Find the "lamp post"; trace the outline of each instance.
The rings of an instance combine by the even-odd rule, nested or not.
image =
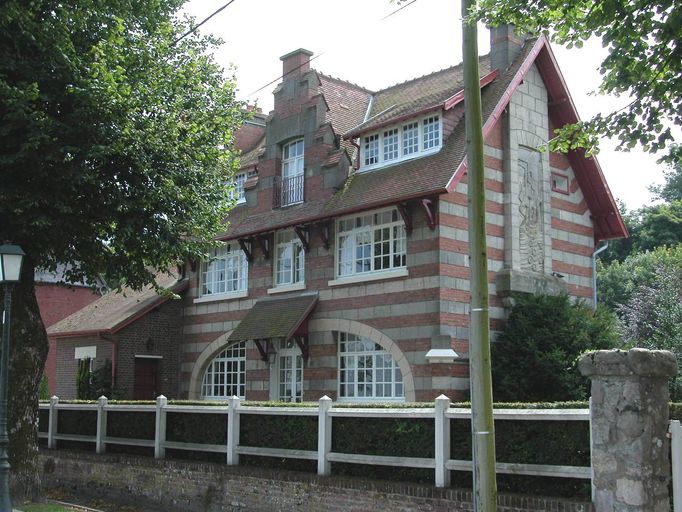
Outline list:
[[[24,253],[20,246],[5,244],[0,246],[0,284],[4,285],[5,292],[4,297],[4,306],[2,342],[0,360],[0,512],[11,512],[12,508],[9,489],[9,474],[10,466],[8,460],[7,408],[10,336],[11,312],[12,293],[14,285],[19,282]]]

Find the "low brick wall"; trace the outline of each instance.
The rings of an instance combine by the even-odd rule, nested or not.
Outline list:
[[[441,489],[430,486],[399,482],[374,481],[355,478],[325,477],[309,474],[240,466],[232,467],[217,464],[162,460],[140,457],[107,454],[103,455],[63,450],[42,450],[41,457],[43,468],[43,483],[47,488],[66,487],[75,493],[85,496],[102,496],[131,498],[156,504],[171,510],[191,512],[227,511],[294,511],[301,512],[340,511],[443,512],[473,511],[471,491],[453,489]],[[588,512],[592,510],[591,504],[566,500],[502,495],[499,500],[498,512],[554,511],[559,512]]]

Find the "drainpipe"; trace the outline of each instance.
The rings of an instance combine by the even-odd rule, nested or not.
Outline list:
[[[599,254],[608,248],[609,244],[607,240],[604,245],[598,249],[593,252],[592,257],[592,277],[593,283],[592,281],[593,287],[593,309],[596,310],[597,306],[597,280],[596,259]]]

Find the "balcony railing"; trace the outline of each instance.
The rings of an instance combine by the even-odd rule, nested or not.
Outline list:
[[[304,202],[304,173],[296,176],[285,178],[275,177],[273,188],[273,205],[275,208],[282,207]]]

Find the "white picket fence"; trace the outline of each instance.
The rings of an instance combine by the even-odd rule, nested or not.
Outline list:
[[[40,404],[40,408],[49,410],[48,431],[38,435],[47,439],[48,448],[57,448],[57,441],[94,442],[97,453],[105,453],[107,445],[115,444],[154,448],[155,458],[165,458],[165,449],[171,449],[225,453],[227,465],[239,465],[239,455],[245,455],[316,460],[318,475],[330,475],[332,462],[430,469],[435,470],[435,485],[442,488],[450,484],[450,471],[472,471],[471,460],[450,459],[450,419],[470,419],[471,409],[450,407],[450,399],[442,395],[436,399],[433,408],[361,408],[335,407],[331,399],[324,397],[320,399],[317,407],[278,407],[244,406],[238,397],[229,398],[227,406],[169,405],[165,396],[159,396],[155,405],[133,405],[109,404],[105,397],[101,397],[96,404],[61,404],[56,396],[48,403]],[[366,418],[422,418],[433,419],[435,423],[435,458],[370,455],[332,452],[332,419],[341,417]],[[240,444],[239,414],[297,416],[318,416],[318,429],[317,450],[300,450],[247,446]],[[221,445],[166,441],[166,417],[168,413],[226,414],[227,444]],[[111,437],[107,435],[107,413],[116,411],[155,413],[155,436],[154,440]],[[590,421],[590,409],[495,409],[494,420],[541,421]],[[592,479],[592,467],[508,463],[498,462],[496,466],[498,474],[508,474],[587,479]],[[97,428],[95,436],[60,433],[57,428],[59,411],[69,410],[97,411]]]

